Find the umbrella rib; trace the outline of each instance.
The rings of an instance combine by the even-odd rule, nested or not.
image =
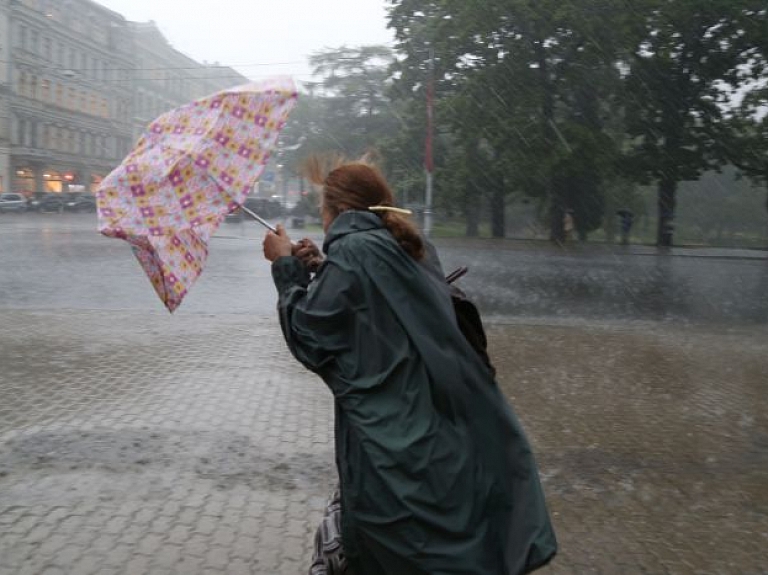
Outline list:
[[[251,210],[243,205],[240,206],[240,207],[244,213],[276,234],[277,229]]]

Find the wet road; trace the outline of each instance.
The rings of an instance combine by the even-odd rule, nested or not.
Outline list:
[[[446,272],[465,264],[471,271],[457,284],[474,297],[485,315],[580,320],[667,320],[681,323],[768,324],[768,251],[675,249],[661,255],[654,248],[590,245],[559,248],[540,243],[451,240],[436,240]],[[94,234],[95,218],[90,215],[29,214],[0,216],[0,238],[2,242],[1,305],[14,308],[119,309],[152,310],[163,309],[125,243]],[[267,264],[260,256],[262,228],[252,222],[224,223],[212,243],[209,259],[204,273],[177,313],[271,313],[275,295]],[[291,234],[298,238],[302,231],[291,230]]]
[[[125,243],[96,236],[90,215],[0,215],[0,575],[31,573],[104,574],[303,573],[324,497],[333,482],[332,405],[326,389],[288,356],[274,318],[274,293],[267,264],[260,259],[260,230],[255,225],[225,224],[213,242],[209,263],[201,280],[174,316],[164,311]],[[488,320],[490,348],[500,379],[534,444],[561,545],[561,555],[543,573],[768,574],[768,336],[765,256],[761,253],[679,250],[660,256],[645,248],[574,247],[565,251],[538,244],[437,241],[446,268],[471,266],[460,286],[478,300]]]

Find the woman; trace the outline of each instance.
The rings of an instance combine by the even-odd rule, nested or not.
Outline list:
[[[425,247],[416,229],[394,204],[393,194],[380,172],[363,162],[340,163],[326,174],[318,160],[309,169],[310,180],[321,185],[325,257],[313,280],[283,228],[264,237],[264,255],[272,264],[282,330],[290,350],[299,361],[322,378],[334,395],[336,458],[340,487],[342,541],[350,572],[359,575],[425,575],[429,574],[508,575],[527,573],[549,562],[557,547],[528,441],[488,368],[459,331],[447,291],[438,288],[423,264]]]

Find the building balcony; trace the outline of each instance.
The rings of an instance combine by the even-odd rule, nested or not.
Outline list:
[[[36,148],[12,145],[10,148],[10,153],[15,156],[22,157],[32,160],[44,160],[49,159],[52,155],[51,151]]]

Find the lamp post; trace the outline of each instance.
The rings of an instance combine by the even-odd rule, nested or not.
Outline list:
[[[432,230],[432,206],[433,184],[433,110],[434,88],[434,49],[430,46],[429,51],[428,70],[428,74],[426,90],[426,121],[425,156],[424,164],[426,179],[425,201],[424,214],[424,233],[426,237],[430,237]]]

